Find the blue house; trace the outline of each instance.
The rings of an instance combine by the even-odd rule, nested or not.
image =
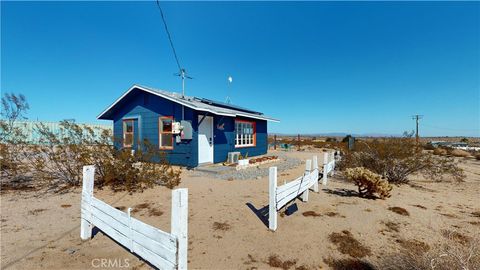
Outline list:
[[[254,156],[267,153],[268,142],[267,121],[278,122],[278,120],[266,116],[261,113],[229,104],[196,97],[191,97],[138,85],[134,85],[99,115],[97,119],[110,120],[114,122],[113,132],[116,148],[126,148],[137,149],[140,143],[146,140],[166,153],[166,157],[171,164],[191,167],[195,167],[200,164],[217,163],[226,161],[229,152],[239,152],[243,155]]]

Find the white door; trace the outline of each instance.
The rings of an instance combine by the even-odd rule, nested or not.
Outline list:
[[[199,124],[198,129],[198,163],[213,163],[213,117],[207,116],[204,118],[203,116],[199,116],[198,119]]]

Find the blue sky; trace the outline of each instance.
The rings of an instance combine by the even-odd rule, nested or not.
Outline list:
[[[258,110],[280,119],[281,123],[271,123],[268,131],[286,133],[321,133],[334,132],[400,134],[415,127],[411,114],[424,114],[420,127],[421,135],[447,135],[480,136],[480,2],[474,2],[254,2],[161,2],[181,63],[195,79],[187,81],[186,94],[224,101],[228,93],[234,104]],[[28,118],[53,121],[74,117],[79,122],[96,122],[96,116],[134,83],[174,91],[181,91],[180,78],[172,76],[177,67],[155,2],[7,2],[1,1],[1,92],[25,93],[31,106]],[[227,86],[227,75],[233,76],[233,85]]]

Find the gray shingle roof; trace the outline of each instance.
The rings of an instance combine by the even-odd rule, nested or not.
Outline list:
[[[115,107],[115,105],[125,97],[132,91],[136,89],[144,91],[167,99],[198,111],[210,112],[210,113],[218,115],[236,117],[244,117],[270,121],[279,122],[279,120],[266,116],[261,113],[231,105],[195,97],[186,96],[184,97],[178,93],[170,92],[145,86],[138,85],[134,85],[96,118],[101,119],[106,119],[106,115]]]

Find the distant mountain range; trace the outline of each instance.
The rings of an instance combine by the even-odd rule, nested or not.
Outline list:
[[[300,134],[300,136],[305,137],[344,137],[348,135],[350,135],[354,137],[399,137],[403,135],[399,134],[393,134],[373,133],[357,134],[353,133],[353,134],[349,133],[337,132],[332,132],[330,133],[318,133]],[[271,133],[268,135],[287,136],[296,136],[299,134],[281,133]]]

